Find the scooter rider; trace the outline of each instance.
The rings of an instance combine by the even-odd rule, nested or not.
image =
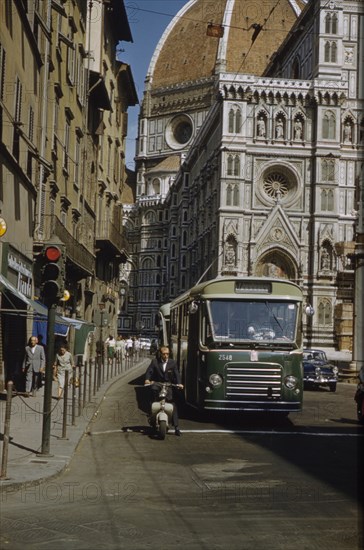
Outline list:
[[[151,385],[152,397],[154,401],[159,401],[159,393],[160,389],[158,385],[152,383],[155,382],[170,382],[177,385],[180,389],[184,389],[182,384],[176,361],[169,358],[169,347],[161,346],[156,357],[151,362],[146,372],[144,385]],[[175,428],[175,435],[180,436],[181,434],[178,424],[178,414],[176,405],[174,402],[172,421]]]

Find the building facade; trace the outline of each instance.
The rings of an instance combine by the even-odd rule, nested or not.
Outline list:
[[[307,303],[314,307],[315,314],[304,326],[305,344],[350,350],[352,343],[354,273],[351,257],[356,236],[360,193],[360,168],[363,161],[363,85],[361,72],[364,5],[359,1],[267,2],[257,7],[253,15],[242,2],[226,1],[217,2],[207,18],[206,3],[196,0],[187,3],[167,28],[156,49],[148,71],[140,121],[137,158],[137,202],[126,210],[126,225],[132,246],[128,291],[130,295],[129,314],[153,334],[158,307],[203,278],[227,275],[266,275],[289,278],[302,287]]]
[[[124,157],[128,107],[138,103],[130,67],[117,59],[117,47],[120,41],[133,41],[123,0],[100,1],[68,0],[7,0],[0,3],[0,132],[0,214],[8,228],[0,238],[1,267],[1,384],[18,376],[27,338],[35,331],[34,315],[45,311],[41,303],[41,268],[40,261],[45,244],[55,242],[63,244],[66,252],[65,285],[70,298],[59,303],[57,313],[65,318],[67,338],[72,352],[84,356],[95,352],[94,340],[103,336],[102,329],[116,332],[120,304],[119,289],[119,267],[127,258],[127,243],[123,235],[121,195],[126,177]],[[37,325],[37,330],[46,333],[45,323]],[[87,332],[94,336],[86,339]],[[81,326],[89,330],[77,330]]]

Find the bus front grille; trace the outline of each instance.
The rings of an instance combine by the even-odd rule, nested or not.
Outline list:
[[[256,399],[256,398],[277,399],[281,398],[282,373],[280,365],[274,364],[256,364],[249,363],[245,364],[227,364],[225,368],[225,398]]]

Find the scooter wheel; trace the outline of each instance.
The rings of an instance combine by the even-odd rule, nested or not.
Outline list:
[[[166,422],[165,420],[161,420],[159,424],[159,431],[160,439],[163,440],[165,439],[167,431],[167,427]]]

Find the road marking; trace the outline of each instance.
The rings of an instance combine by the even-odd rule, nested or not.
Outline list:
[[[211,434],[233,434],[256,435],[299,435],[310,436],[333,437],[363,437],[364,433],[343,433],[317,432],[295,431],[280,431],[258,430],[239,430],[217,429],[181,429],[182,434],[188,433],[195,434],[193,433],[204,434],[202,433]],[[110,430],[95,432],[88,432],[88,435],[94,436],[95,435],[100,435],[120,433],[132,433],[135,431],[131,428],[124,428],[126,429]],[[144,429],[138,429],[137,432],[148,431],[148,427]]]
[[[206,433],[227,434],[231,434],[260,435],[301,435],[314,436],[337,437],[363,437],[364,434],[358,433],[337,433],[315,432],[291,431],[284,431],[248,430],[222,430],[218,429],[204,430],[196,429],[192,430],[186,429],[188,430],[181,429],[181,433]]]

